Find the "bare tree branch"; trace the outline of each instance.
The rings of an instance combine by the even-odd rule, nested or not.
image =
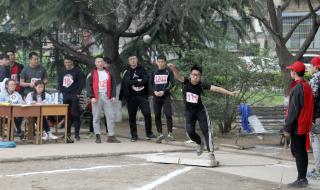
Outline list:
[[[308,7],[309,9],[311,14],[312,14],[313,17],[316,17],[316,13],[314,9],[313,8],[312,4],[310,0],[307,1]]]
[[[114,33],[113,32],[113,31],[108,29],[103,25],[98,23],[89,13],[83,12],[84,17],[86,21],[85,23],[90,30],[98,31],[103,32],[110,34]]]
[[[305,20],[309,18],[311,18],[309,17],[313,14],[311,12],[301,18],[298,22],[293,25],[290,30],[285,36],[284,39],[284,43],[286,43],[290,38],[298,26]],[[320,5],[313,10],[316,11],[320,10]]]
[[[120,34],[126,31],[130,26],[132,22],[133,18],[132,12],[131,11],[132,7],[130,6],[130,2],[127,1],[129,0],[126,0],[125,3],[127,11],[126,10],[127,15],[124,20],[122,24],[120,24],[120,26],[118,28],[116,33]]]
[[[145,24],[139,28],[134,32],[127,32],[123,31],[122,33],[119,33],[119,36],[122,37],[136,37],[141,35],[145,33],[151,29],[157,22],[159,19],[155,14],[157,8],[161,2],[157,0],[154,4],[150,11],[147,13],[145,13],[145,16],[148,16],[150,18],[154,18],[149,22],[145,20],[143,21]],[[141,0],[136,4],[139,8],[140,4],[144,1]],[[136,10],[134,11],[138,11],[140,10]],[[138,12],[137,14],[139,14]]]
[[[269,14],[271,25],[274,31],[279,35],[280,35],[280,30],[281,32],[280,28],[276,12],[275,6],[273,0],[267,0],[267,7]]]
[[[47,33],[46,35],[48,38],[53,44],[62,54],[71,56],[76,58],[77,60],[85,62],[87,65],[92,64],[94,63],[94,59],[89,56],[82,53],[78,52],[67,45],[63,43],[61,43],[54,39],[51,35]]]
[[[155,22],[156,24],[156,20],[152,21],[154,22],[145,25],[141,28],[137,29],[135,32],[131,33],[127,32],[124,32],[118,36],[123,37],[135,37],[140,36],[150,30],[154,24]]]
[[[287,0],[280,8],[282,12],[283,11],[290,5],[291,0]]]
[[[258,16],[252,13],[253,14],[249,15],[259,20],[267,29],[270,33],[275,42],[280,45],[282,44],[281,41],[281,36],[277,33],[275,32],[266,19]]]
[[[306,39],[299,50],[299,51],[294,57],[296,60],[300,58],[308,48],[314,39],[315,36],[318,30],[320,25],[317,21],[317,15],[311,4],[311,2],[312,1],[308,0],[308,6],[311,12],[312,16],[312,27],[308,34],[308,35]]]
[[[262,23],[271,35],[271,36],[277,45],[281,46],[283,45],[282,40],[283,40],[281,34],[280,36],[280,32],[275,30],[273,27],[265,17],[265,15],[262,15],[262,11],[259,7],[258,3],[252,0],[253,1],[250,1],[252,13],[249,15],[255,18]],[[275,14],[276,14],[274,7],[273,5],[274,13]],[[276,16],[275,17],[275,19],[277,19]]]

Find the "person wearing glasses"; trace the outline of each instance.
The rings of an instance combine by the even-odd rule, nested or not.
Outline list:
[[[236,95],[238,93],[237,91],[231,92],[223,88],[217,86],[211,85],[203,81],[201,81],[202,69],[199,65],[195,65],[191,67],[190,74],[190,78],[183,77],[178,69],[172,64],[167,64],[174,74],[175,78],[183,84],[183,97],[185,105],[186,131],[188,135],[191,140],[197,143],[197,155],[200,156],[203,152],[204,147],[204,143],[201,141],[201,137],[197,134],[195,128],[197,120],[205,139],[205,143],[211,160],[215,160],[213,152],[213,142],[209,134],[209,124],[208,120],[209,118],[206,109],[201,100],[201,96],[204,90],[208,90],[212,92],[216,92],[232,96]]]

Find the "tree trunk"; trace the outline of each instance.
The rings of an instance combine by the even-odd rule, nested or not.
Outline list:
[[[120,67],[121,61],[119,53],[119,38],[114,35],[108,34],[104,34],[103,40],[104,54],[106,56],[107,56],[112,59],[112,66],[113,72],[115,76],[116,82],[118,84],[116,90],[117,88],[117,97],[119,96],[120,86],[121,81],[120,72]],[[117,100],[113,105],[114,117],[114,121],[118,122],[122,121],[122,102]]]
[[[112,59],[112,66],[116,80],[116,81],[118,85],[121,81],[120,72],[120,67],[121,61],[120,56],[118,51],[119,49],[119,37],[117,37],[114,35],[108,34],[104,34],[103,41],[104,55],[107,56]]]
[[[223,129],[222,133],[229,133],[231,130],[232,122],[232,118],[227,118],[229,119],[225,119],[223,123]]]
[[[277,44],[276,49],[276,53],[279,59],[279,65],[281,69],[283,86],[284,86],[284,95],[287,96],[289,95],[290,89],[290,84],[292,80],[291,79],[290,75],[290,71],[285,68],[290,65],[295,61],[294,58],[285,46],[278,46]]]

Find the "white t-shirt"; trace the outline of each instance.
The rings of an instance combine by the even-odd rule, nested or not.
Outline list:
[[[107,91],[107,86],[108,76],[105,70],[98,70],[99,82],[99,86],[98,84],[99,88],[99,93],[106,93]]]
[[[45,92],[45,100],[42,100],[41,96],[39,95],[37,95],[37,103],[42,104],[54,104],[54,103],[53,99],[51,95]],[[32,96],[33,92],[32,92],[28,93],[28,94],[25,100],[26,102],[26,104],[32,104],[33,99]]]
[[[22,104],[23,102],[23,100],[21,96],[18,92],[14,92],[11,94],[10,94],[5,90],[0,93],[0,102],[3,102],[13,104]]]

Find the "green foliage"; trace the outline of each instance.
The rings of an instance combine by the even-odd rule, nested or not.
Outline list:
[[[16,49],[17,46],[21,46],[22,44],[23,38],[19,36],[17,36],[13,34],[5,32],[1,32],[0,35],[0,51],[3,52],[4,52],[11,49]]]
[[[152,38],[152,44],[168,44],[172,46],[177,46],[182,49],[187,49],[194,48],[194,41],[197,41],[197,46],[208,47],[218,38],[227,38],[227,32],[228,26],[232,25],[240,36],[246,36],[251,27],[250,19],[246,13],[244,7],[248,5],[248,0],[227,0],[223,1],[215,0],[201,0],[197,1],[185,0],[164,0],[160,1],[138,0],[122,1],[124,0],[81,0],[77,1],[61,0],[51,1],[53,0],[0,0],[0,8],[7,13],[0,13],[3,19],[7,14],[10,18],[9,22],[15,26],[17,34],[27,38],[33,42],[40,40],[36,35],[41,34],[42,39],[46,37],[55,42],[55,46],[58,48],[60,53],[74,56],[86,64],[92,64],[92,57],[80,53],[75,50],[74,46],[79,45],[79,40],[75,40],[72,36],[62,43],[61,39],[56,39],[56,32],[64,32],[75,36],[83,30],[90,30],[94,37],[98,45],[102,46],[104,50],[104,54],[112,58],[117,71],[121,71],[121,63],[126,62],[126,56],[119,60],[119,46],[120,38],[125,38],[126,42],[131,41],[130,45],[125,45],[125,48],[138,49],[145,62],[148,62],[146,51],[151,48],[141,42],[141,37],[145,34],[150,34]],[[234,16],[235,10],[244,21],[241,24]],[[35,47],[40,47],[40,43]]]

